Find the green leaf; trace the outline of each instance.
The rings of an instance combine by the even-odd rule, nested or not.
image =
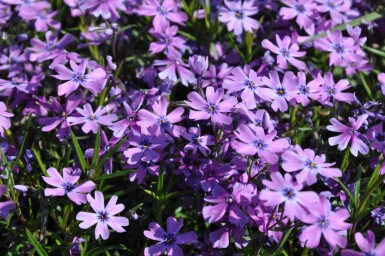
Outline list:
[[[91,163],[91,169],[94,169],[97,165],[99,158],[100,147],[101,135],[101,130],[99,126],[98,131],[96,136],[96,140],[93,155]]]
[[[108,160],[109,159],[117,152],[122,145],[127,139],[127,136],[126,136],[117,143],[113,148],[104,155],[97,165],[96,169],[97,171],[101,169]],[[95,173],[97,173],[96,171]],[[95,176],[94,178],[96,178]]]
[[[366,15],[360,17],[348,23],[348,25],[351,25],[352,27],[360,25],[367,21],[373,21],[380,18],[384,16],[384,14],[383,13],[373,12]],[[309,38],[302,42],[300,42],[300,44],[304,44],[305,43],[314,41],[316,39],[321,38],[326,36],[328,34],[325,32],[318,34]],[[331,29],[332,32],[339,30],[344,31],[342,30],[346,30],[347,24],[341,24],[337,26],[336,26]]]
[[[98,177],[95,177],[94,179],[95,181],[99,180],[110,179],[123,176],[127,176],[130,173],[134,171],[132,170],[122,170],[124,171],[120,171],[109,174],[105,174]]]
[[[363,48],[374,54],[381,56],[381,57],[385,57],[385,52],[379,50],[374,48],[368,47],[370,46],[363,45]]]
[[[368,183],[367,188],[371,188],[374,184],[378,178],[379,176],[379,172],[381,168],[383,157],[383,155],[381,154],[378,160],[378,162],[375,169],[370,178]]]
[[[344,173],[346,170],[348,166],[349,162],[350,151],[350,147],[348,147],[345,152],[344,155],[343,160],[341,166],[341,171]]]
[[[359,76],[361,81],[363,85],[366,92],[371,100],[373,100],[372,93],[370,88],[366,81],[363,73],[361,72],[360,71]]]
[[[70,133],[73,144],[75,148],[75,150],[77,154],[83,173],[86,173],[87,169],[87,164],[85,160],[84,155],[81,148],[79,143],[75,135],[71,129]]]
[[[287,230],[285,234],[281,240],[273,255],[278,255],[278,253],[282,253],[282,250],[290,235],[294,228],[295,227],[292,227],[288,230]]]
[[[38,255],[43,256],[48,256],[48,253],[47,253],[36,239],[32,233],[30,232],[28,228],[26,230],[26,234],[29,241],[32,245],[36,251]]]

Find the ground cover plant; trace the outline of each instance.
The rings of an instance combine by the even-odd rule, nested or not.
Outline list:
[[[385,256],[385,165],[383,161],[385,150],[385,6],[382,1],[343,0],[11,0],[0,0],[0,248],[2,255],[307,255]]]

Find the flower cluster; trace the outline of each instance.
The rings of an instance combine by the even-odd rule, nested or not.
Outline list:
[[[53,1],[0,0],[0,223],[6,241],[0,244],[0,250],[11,254],[72,255],[100,254],[129,255],[228,255],[243,254],[274,255],[281,252],[287,255],[315,254],[326,255],[385,255],[385,239],[376,244],[375,235],[382,236],[384,221],[385,139],[384,124],[385,66],[382,60],[385,25],[380,5],[358,0],[224,0],[202,1],[152,0],[75,0]]]

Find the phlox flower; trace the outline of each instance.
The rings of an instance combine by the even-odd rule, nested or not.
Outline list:
[[[58,11],[47,11],[43,9],[38,9],[28,6],[27,8],[27,6],[22,9],[20,9],[19,14],[23,19],[28,20],[35,21],[34,25],[37,32],[46,32],[49,28],[50,27],[54,29],[55,30],[60,30],[61,26],[61,23],[53,19],[58,13]]]
[[[352,2],[351,0],[346,1],[342,0],[316,0],[317,4],[318,3],[317,7],[317,11],[323,13],[329,12],[331,18],[335,25],[344,22],[348,23],[347,22],[349,21],[348,17],[352,17],[360,15],[359,14],[359,13],[351,8]]]
[[[383,129],[383,125],[382,124],[378,124],[368,129],[367,133],[366,134],[368,138],[371,142],[371,148],[376,150],[381,153],[385,153],[385,133]]]
[[[361,252],[354,251],[349,249],[350,250],[342,250],[341,255],[342,256],[379,256],[384,255],[385,251],[385,239],[382,239],[380,243],[375,248],[375,234],[370,230],[369,229],[366,233],[366,238],[359,232],[355,233],[355,240],[357,244],[361,251]]]
[[[289,147],[289,141],[284,138],[273,140],[276,136],[277,132],[275,130],[271,132],[266,134],[263,128],[258,126],[258,127],[240,124],[235,132],[235,135],[238,140],[234,142],[234,150],[240,154],[248,156],[252,156],[256,154],[264,160],[270,164],[274,164],[278,162],[278,157],[277,153],[281,153]]]
[[[383,94],[385,97],[385,73],[381,73],[377,76],[379,83],[380,81],[381,87],[382,96]]]
[[[194,54],[193,56],[190,56],[188,61],[190,68],[197,77],[201,77],[203,74],[208,68],[209,64],[208,57],[206,56],[198,55]]]
[[[245,104],[238,104],[237,107],[238,111],[245,116],[248,121],[248,125],[256,127],[261,127],[269,132],[269,133],[275,130],[274,126],[269,114],[266,110],[262,109],[258,109],[258,110],[254,112],[250,110],[247,109],[244,105]]]
[[[326,104],[330,104],[331,97],[339,101],[344,102],[351,104],[353,101],[354,103],[355,98],[353,93],[343,92],[344,91],[350,88],[350,85],[348,80],[347,79],[343,79],[335,83],[331,72],[327,72],[324,76],[320,89],[320,98],[322,103]],[[321,79],[320,76],[319,79]]]
[[[240,67],[236,67],[231,70],[231,75],[227,76],[223,82],[222,87],[227,90],[227,93],[230,94],[236,92],[241,91],[241,98],[244,105],[249,109],[254,109],[260,101],[271,101],[271,99],[275,97],[275,92],[271,89],[266,87],[263,83],[261,77],[258,77],[257,73],[253,70],[250,70],[248,76]]]
[[[144,253],[145,256],[157,256],[161,255],[176,256],[183,256],[183,251],[177,244],[187,244],[196,243],[198,238],[196,233],[193,230],[183,234],[178,234],[180,230],[183,225],[183,218],[179,221],[173,217],[169,217],[167,220],[167,231],[164,230],[158,223],[152,222],[149,225],[149,230],[144,230],[144,235],[148,238],[153,240],[160,241],[158,243],[145,248]]]
[[[21,70],[21,64],[23,64],[26,60],[26,55],[23,51],[23,48],[24,49],[22,45],[11,45],[7,54],[3,53],[0,53],[0,70],[9,70],[8,78],[14,78],[14,75],[18,75]]]
[[[225,224],[225,225],[218,229],[209,233],[209,239],[212,245],[212,248],[227,248],[229,246],[230,240],[231,235],[237,248],[241,249],[247,246],[248,242],[244,237],[245,237],[245,228],[229,224]],[[212,254],[213,249],[211,249],[209,254],[208,255]],[[214,254],[212,255],[218,256],[224,254]]]
[[[79,185],[74,184],[79,180],[82,171],[78,168],[74,169],[70,168],[63,168],[63,176],[60,175],[58,171],[55,168],[51,167],[47,170],[48,177],[43,176],[44,181],[48,184],[57,188],[47,188],[43,191],[45,196],[60,196],[67,195],[69,199],[78,205],[87,203],[86,193],[90,193],[95,187],[95,183],[91,181],[87,181]]]
[[[8,201],[0,202],[0,217],[1,217],[5,220],[6,220],[9,214],[12,210],[16,209],[16,204],[11,200],[6,200]],[[7,192],[7,188],[6,185],[0,185],[0,197]]]
[[[277,34],[276,36],[276,40],[278,47],[273,44],[269,40],[265,39],[262,42],[262,47],[263,47],[277,54],[278,54],[277,59],[278,67],[282,69],[287,69],[287,62],[288,62],[300,70],[306,70],[306,64],[302,61],[296,59],[296,58],[305,56],[307,52],[299,52],[299,46],[295,43],[291,44],[291,40],[289,36],[285,36],[282,40]]]
[[[81,6],[80,4],[80,9],[83,10],[88,9],[92,12],[90,13],[96,17],[97,17],[101,16],[102,18],[106,20],[106,19],[115,20],[120,17],[118,12],[117,10],[125,11],[126,9],[123,0],[107,0],[109,1],[101,0],[86,0]]]
[[[230,193],[224,189],[220,186],[215,186],[211,191],[211,195],[204,198],[206,202],[212,203],[215,205],[210,205],[203,207],[202,213],[205,220],[210,223],[214,223],[220,221],[225,217],[231,223],[237,226],[243,227],[248,223],[249,219],[248,215],[240,208],[245,207],[252,202],[252,198],[256,196],[256,188],[251,184],[246,185],[239,183],[235,183],[232,187],[232,192]],[[228,215],[225,216],[226,212]]]
[[[196,91],[189,93],[187,97],[190,101],[185,101],[186,104],[195,110],[190,109],[189,118],[193,120],[206,120],[210,118],[213,123],[231,125],[233,118],[224,114],[230,112],[237,102],[236,98],[232,97],[228,97],[223,100],[224,94],[224,89],[220,88],[216,90],[210,86],[206,88],[206,96],[207,100],[203,99]]]
[[[123,204],[116,204],[118,197],[115,195],[113,195],[105,207],[103,193],[99,191],[95,191],[95,195],[94,199],[90,194],[87,195],[87,199],[95,213],[85,212],[81,211],[76,215],[76,219],[83,222],[79,224],[79,228],[86,229],[96,224],[95,232],[95,236],[96,240],[100,235],[104,241],[105,240],[108,239],[110,234],[108,226],[114,230],[119,233],[125,232],[125,229],[122,227],[129,225],[129,221],[126,217],[114,216],[123,211],[125,207]]]
[[[253,30],[259,27],[258,21],[249,17],[250,16],[257,14],[259,10],[258,7],[254,6],[254,1],[250,1],[246,0],[242,1],[233,1],[225,0],[224,3],[226,7],[221,7],[219,14],[219,21],[226,24],[229,31],[234,31],[234,35],[241,35],[244,30],[250,33],[253,33]]]
[[[137,122],[143,129],[147,129],[149,127],[154,125],[158,127],[162,131],[170,133],[173,137],[179,137],[186,129],[182,126],[174,125],[179,122],[184,119],[183,118],[184,109],[181,107],[176,108],[167,115],[167,110],[169,103],[166,97],[161,97],[159,101],[155,101],[152,105],[152,109],[154,113],[144,109],[139,110],[137,114],[140,120]]]
[[[106,72],[101,68],[97,68],[90,72],[86,74],[86,70],[88,65],[88,60],[83,59],[78,66],[73,60],[70,60],[70,64],[72,71],[63,65],[59,64],[54,67],[55,71],[59,74],[52,76],[58,79],[68,81],[58,86],[58,95],[60,96],[65,95],[66,97],[73,92],[78,89],[79,85],[85,88],[91,92],[95,94],[101,92],[103,88],[103,84],[106,76]]]
[[[321,79],[314,79],[306,84],[306,76],[304,72],[298,72],[298,83],[296,87],[297,94],[295,97],[296,102],[300,103],[304,106],[306,106],[310,103],[310,99],[317,100],[320,96],[320,87],[322,83]]]
[[[192,151],[193,154],[197,154],[196,153],[198,149],[204,156],[207,156],[209,152],[210,154],[210,149],[207,147],[214,144],[214,140],[213,136],[209,135],[201,135],[201,130],[199,126],[197,127],[190,127],[186,133],[186,131],[182,133],[183,138],[184,138],[190,142],[184,147],[185,152],[186,151]]]
[[[310,248],[314,248],[318,246],[322,235],[328,243],[332,248],[337,249],[337,247],[345,248],[347,244],[347,239],[339,233],[342,231],[346,231],[353,225],[344,221],[350,217],[348,210],[343,208],[335,211],[331,211],[331,205],[326,197],[321,196],[318,204],[308,208],[312,213],[301,217],[301,221],[311,225],[303,228],[299,238],[301,242],[305,247]]]
[[[150,31],[151,35],[158,39],[158,41],[156,42],[151,42],[149,47],[149,51],[153,54],[159,53],[163,51],[165,51],[166,55],[170,54],[171,55],[176,55],[181,51],[179,50],[184,50],[186,47],[185,43],[185,39],[179,36],[177,36],[178,28],[178,27],[173,25],[173,26],[168,27],[163,31],[158,32],[156,31]]]
[[[160,32],[165,30],[166,28],[170,26],[170,21],[177,23],[181,25],[185,25],[185,21],[187,21],[188,17],[185,13],[178,11],[178,4],[173,0],[166,0],[162,1],[154,0],[145,0],[141,6],[137,10],[137,14],[145,16],[155,16],[153,20],[153,26],[156,32]]]
[[[14,114],[7,112],[7,108],[5,104],[5,103],[0,101],[0,134],[3,135],[5,129],[9,129],[11,126],[10,116],[11,117],[15,116],[14,115]]]
[[[222,64],[218,66],[211,64],[208,69],[202,76],[202,87],[204,88],[208,86],[212,86],[212,87],[216,88],[220,87],[223,83],[223,81],[230,73],[232,69],[232,68],[227,65],[227,63],[222,63]]]
[[[137,184],[142,184],[147,174],[148,173],[155,176],[159,176],[160,165],[151,160],[149,161],[143,161],[141,160],[134,164],[130,164],[126,165],[126,167],[131,169],[135,172],[130,173],[129,177],[131,182],[137,180]]]
[[[276,112],[279,110],[283,112],[288,111],[288,106],[287,102],[294,98],[296,95],[295,89],[297,84],[297,79],[292,72],[286,72],[281,83],[277,71],[269,72],[269,77],[263,77],[262,79],[263,83],[269,87],[275,92],[275,96],[273,100],[271,105],[272,109]]]
[[[125,102],[123,102],[125,118],[114,123],[109,128],[113,131],[113,135],[118,138],[122,138],[124,135],[129,129],[129,127],[133,127],[137,125],[136,123],[137,121],[137,112],[140,104],[135,108],[131,108],[131,106]]]
[[[342,133],[342,134],[328,139],[330,146],[338,145],[338,149],[341,151],[345,149],[351,140],[350,152],[355,156],[357,156],[359,152],[365,155],[369,152],[369,147],[360,139],[361,133],[358,132],[358,129],[361,127],[368,117],[368,114],[363,114],[356,119],[349,117],[349,126],[347,126],[338,121],[337,119],[333,118],[330,121],[332,125],[329,125],[325,128],[330,131]]]
[[[236,171],[232,169],[229,164],[219,164],[216,160],[210,159],[201,164],[196,172],[194,172],[193,182],[199,184],[204,191],[209,192],[216,187],[223,181],[230,178],[232,175],[236,174]]]
[[[313,207],[319,202],[319,198],[318,194],[312,191],[301,191],[305,185],[301,183],[294,182],[291,175],[286,173],[284,177],[280,172],[274,172],[270,174],[271,181],[267,180],[263,180],[263,184],[269,189],[263,189],[259,195],[259,199],[262,200],[265,206],[275,207],[283,203],[285,204],[284,208],[283,215],[288,217],[292,221],[306,214],[306,211]]]
[[[186,86],[188,86],[188,84],[192,84],[196,82],[196,80],[194,74],[186,67],[189,67],[188,64],[184,63],[182,59],[181,60],[181,55],[179,52],[178,54],[168,53],[168,59],[162,60],[155,60],[153,65],[156,66],[161,66],[165,65],[161,72],[158,73],[158,77],[163,80],[167,78],[175,82],[177,81],[177,74],[176,76],[177,72],[179,76],[182,84]]]
[[[137,163],[139,161],[143,161],[147,162],[152,161],[156,162],[160,159],[161,153],[168,143],[168,138],[165,133],[160,130],[156,126],[152,126],[145,129],[132,129],[128,135],[130,144],[130,147],[124,151],[124,156],[128,158],[127,163],[132,165]]]
[[[94,113],[91,105],[88,103],[81,108],[76,108],[76,111],[81,115],[80,117],[74,116],[68,117],[67,120],[70,125],[85,124],[81,127],[84,133],[89,133],[91,130],[95,135],[100,125],[104,125],[108,126],[112,125],[113,122],[117,120],[117,116],[114,114],[108,114],[108,108],[101,106],[99,106]]]
[[[82,100],[81,94],[71,94],[67,99],[65,106],[62,106],[55,97],[50,97],[49,107],[56,116],[50,117],[39,117],[39,124],[42,125],[42,131],[47,132],[51,131],[57,127],[60,126],[58,131],[56,135],[59,140],[61,141],[69,137],[70,133],[68,118],[74,111],[78,107]]]
[[[338,30],[333,32],[327,30],[327,38],[320,38],[315,40],[315,46],[322,50],[330,52],[329,61],[329,66],[333,65],[338,66],[342,64],[347,55],[353,54],[357,47],[353,39],[349,37],[343,37],[342,32]]]
[[[323,176],[329,178],[341,177],[343,172],[338,168],[330,168],[336,163],[325,163],[326,157],[323,153],[321,156],[315,155],[314,151],[308,148],[303,150],[298,144],[293,150],[288,150],[283,153],[282,156],[283,161],[282,166],[283,169],[288,172],[301,171],[295,176],[299,183],[304,183],[310,186],[311,185],[317,182],[317,175],[318,173]]]
[[[313,35],[315,31],[315,24],[313,20],[313,16],[315,15],[317,5],[311,0],[282,0],[283,3],[289,7],[282,7],[279,13],[283,18],[285,20],[290,20],[296,17],[296,23],[300,26],[301,30],[303,27],[309,35]]]

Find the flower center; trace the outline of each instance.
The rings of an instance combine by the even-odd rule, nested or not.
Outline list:
[[[295,198],[296,196],[295,191],[291,188],[285,188],[283,191],[284,197],[286,197],[286,198],[291,200]]]
[[[70,183],[65,183],[64,182],[63,187],[66,193],[71,192],[75,187],[75,185]]]
[[[290,51],[289,53],[288,49],[284,48],[282,48],[280,52],[281,52],[281,53],[285,58],[289,58],[290,56]]]
[[[218,111],[218,107],[212,103],[209,103],[206,107],[206,108],[208,112],[208,113],[212,114],[216,114]]]
[[[304,13],[305,9],[304,5],[302,4],[297,4],[295,7],[296,10],[300,13]]]
[[[327,218],[326,220],[326,217],[321,217],[320,219],[319,217],[318,224],[321,229],[325,229],[329,226],[329,222]]]
[[[109,219],[108,213],[105,211],[100,211],[98,214],[97,218],[102,222],[108,221]]]
[[[281,97],[285,96],[286,92],[284,88],[280,87],[276,89],[276,94],[279,96],[283,96]]]
[[[171,246],[175,243],[176,239],[175,234],[171,233],[167,233],[164,238],[165,239],[164,243],[168,246]]]
[[[344,46],[338,43],[333,46],[335,47],[333,47],[335,52],[339,54],[343,54],[344,52]]]
[[[62,118],[66,119],[67,117],[67,116],[66,112],[62,112],[62,116],[61,114]]]
[[[306,85],[300,85],[299,88],[300,94],[308,95],[309,93],[309,87]]]
[[[236,18],[241,19],[243,18],[243,12],[241,10],[237,10],[236,12],[235,10],[235,14]]]

